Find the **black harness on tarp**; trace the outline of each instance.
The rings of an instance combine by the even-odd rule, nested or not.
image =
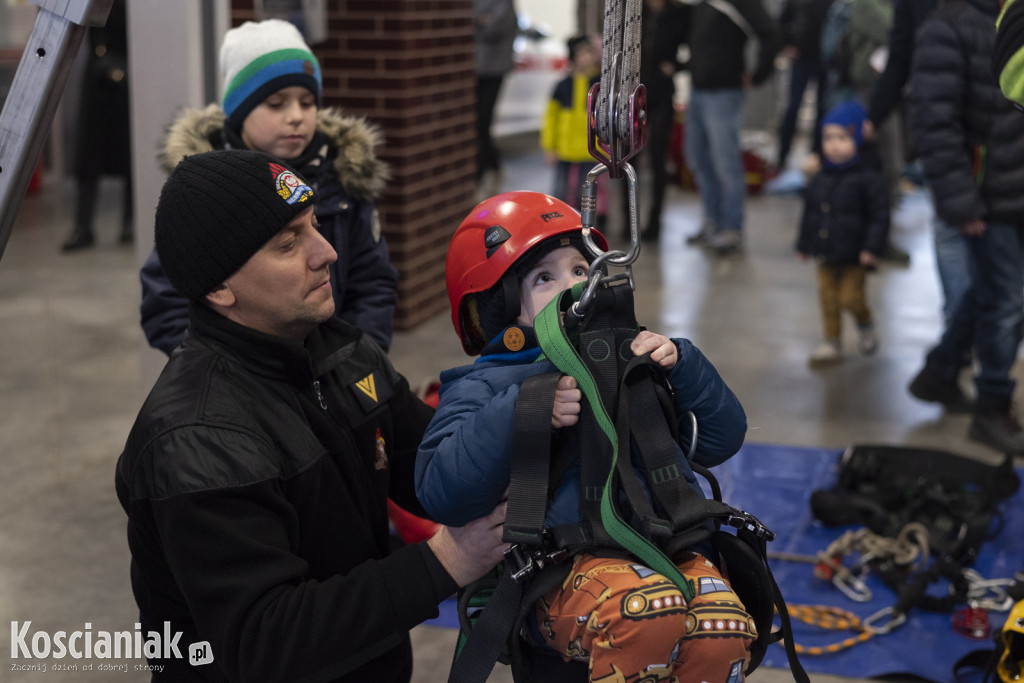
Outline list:
[[[934,555],[932,563],[922,571],[912,575],[902,567],[881,565],[875,568],[880,578],[897,593],[897,602],[893,609],[894,615],[903,615],[915,608],[933,612],[948,612],[967,601],[968,584],[962,570],[973,563],[983,543],[997,535],[1002,526],[999,503],[1015,493],[1019,486],[1011,455],[1007,453],[1000,464],[994,465],[946,451],[932,449],[871,445],[855,445],[847,449],[840,458],[838,480],[834,487],[811,492],[812,513],[826,526],[863,525],[880,536],[895,538],[907,523],[921,523],[928,530],[928,543]],[[928,594],[927,587],[943,578],[949,583],[949,592],[941,597]]]
[[[518,394],[512,450],[511,478],[503,540],[512,543],[502,569],[463,591],[459,604],[463,633],[449,679],[460,683],[486,680],[496,660],[511,664],[516,681],[540,680],[549,666],[563,666],[544,646],[533,647],[521,634],[535,600],[563,581],[572,565],[565,560],[582,551],[603,555],[636,557],[605,524],[608,482],[613,482],[611,503],[655,552],[667,558],[708,538],[719,554],[734,589],[754,621],[758,636],[752,646],[748,675],[759,665],[768,646],[791,632],[786,607],[766,561],[767,544],[775,535],[753,516],[723,503],[717,482],[707,469],[691,461],[693,470],[708,479],[713,498],[705,499],[688,484],[678,463],[679,434],[669,386],[663,370],[647,356],[633,357],[629,344],[641,329],[634,318],[632,289],[623,283],[599,287],[586,318],[571,330],[572,346],[579,351],[615,424],[619,450],[616,457],[601,428],[595,407],[585,399],[577,427],[553,431],[550,426],[555,386],[562,372],[533,376],[523,383]],[[567,470],[578,460],[580,465],[580,522],[551,528],[543,527],[550,497]],[[808,681],[789,638],[784,643],[796,681]],[[474,621],[465,615],[474,599],[485,607]],[[634,469],[633,460],[644,462],[646,492]],[[772,632],[774,611],[778,610],[783,628]],[[693,597],[693,585],[679,587],[688,601]],[[696,444],[696,420],[691,421],[690,444]],[[735,535],[720,529],[724,525],[736,528]],[[557,305],[567,307],[573,301],[568,297]],[[541,343],[550,360],[551,351]]]

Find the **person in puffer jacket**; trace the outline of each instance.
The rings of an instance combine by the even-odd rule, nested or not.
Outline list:
[[[968,252],[968,263],[950,263],[966,271],[971,283],[952,315],[937,346],[927,354],[924,367],[908,387],[917,399],[942,403],[949,410],[971,408],[958,384],[958,376],[972,350],[980,368],[975,377],[976,397],[968,436],[1003,453],[1024,454],[1024,432],[1011,405],[1016,383],[1010,372],[1016,360],[1024,319],[1024,153],[1024,118],[1003,95],[991,70],[1000,0],[951,0],[943,3],[918,31],[913,61],[910,97],[911,133],[920,156],[926,182],[933,193],[937,218],[960,233],[954,236]]]
[[[854,316],[858,330],[858,348],[865,356],[877,351],[877,336],[866,295],[866,278],[869,271],[874,269],[885,248],[890,222],[888,198],[884,182],[877,171],[861,162],[859,151],[862,144],[866,112],[858,102],[852,101],[837,106],[824,117],[822,127],[822,170],[812,177],[805,192],[804,207],[796,248],[801,260],[813,259],[817,264],[817,280],[824,332],[823,341],[810,357],[810,365],[815,366],[841,361],[841,315],[846,309]]]
[[[221,48],[221,73],[225,89],[221,104],[183,112],[168,130],[160,160],[169,173],[184,157],[217,149],[254,149],[271,153],[298,169],[316,189],[321,200],[315,209],[321,232],[339,254],[331,277],[337,316],[366,332],[386,352],[390,347],[399,276],[391,261],[374,200],[389,177],[385,164],[377,158],[374,149],[381,139],[379,131],[366,121],[332,108],[320,109],[322,87],[319,64],[294,25],[276,18],[259,22],[248,22],[226,32]],[[169,355],[179,345],[188,328],[188,302],[172,285],[162,270],[155,248],[141,269],[141,324],[149,344]]]
[[[442,372],[438,409],[421,442],[416,465],[417,496],[432,518],[456,527],[501,502],[510,483],[511,439],[519,388],[527,378],[556,370],[550,360],[537,361],[541,351],[533,325],[537,313],[562,290],[587,279],[589,264],[582,238],[580,214],[560,200],[536,192],[509,192],[492,197],[476,206],[453,235],[445,267],[454,325],[469,355],[482,354],[475,364]],[[634,557],[582,550],[574,556],[569,577],[538,600],[528,625],[536,642],[567,659],[589,660],[591,681],[616,676],[628,681],[657,672],[659,680],[704,681],[740,680],[757,630],[719,570],[711,543],[704,542],[681,549],[671,559],[699,591],[688,604],[670,579],[641,565]],[[710,468],[737,453],[746,433],[746,417],[740,403],[705,356],[687,340],[670,338],[643,330],[631,341],[633,355],[647,354],[665,370],[673,390],[681,442],[688,443],[687,411],[692,410],[700,425],[694,461]],[[580,457],[575,457],[551,493],[543,524],[548,530],[580,521]],[[558,380],[552,412],[553,453],[578,433],[581,393],[574,378],[565,374]],[[671,609],[653,611],[638,619],[628,610],[649,591],[657,591]],[[726,615],[723,628],[709,638],[699,629],[687,629],[688,620],[711,618]],[[683,449],[676,443],[680,476],[697,492],[701,491]],[[595,231],[597,244],[606,249],[605,238]],[[606,590],[599,598],[594,584]]]

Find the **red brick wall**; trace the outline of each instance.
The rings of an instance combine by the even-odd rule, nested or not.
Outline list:
[[[400,272],[399,297],[395,323],[397,329],[409,329],[449,307],[444,285],[444,258],[447,245],[457,225],[475,203],[475,108],[473,54],[473,0],[335,0],[328,3],[328,40],[312,48],[321,62],[324,84],[324,104],[362,115],[381,126],[386,140],[379,154],[389,165],[393,178],[378,203],[393,262]],[[254,18],[251,0],[232,0],[232,25]]]

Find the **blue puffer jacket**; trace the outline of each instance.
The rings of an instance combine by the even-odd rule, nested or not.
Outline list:
[[[534,362],[540,350],[534,347],[529,353],[485,355],[474,364],[442,372],[439,407],[421,442],[416,462],[416,490],[421,503],[435,521],[458,527],[492,511],[504,496],[510,480],[510,454],[515,406],[520,385],[530,376],[557,371],[550,361]],[[680,417],[680,440],[687,444],[690,430],[686,411],[693,410],[699,426],[695,461],[708,467],[722,463],[738,451],[746,434],[746,417],[741,404],[706,357],[689,340],[673,339],[679,351],[679,360],[669,373],[675,409]],[[579,465],[571,466],[555,493],[544,521],[548,528],[579,520]],[[686,479],[697,491],[701,490],[681,448],[678,456]]]

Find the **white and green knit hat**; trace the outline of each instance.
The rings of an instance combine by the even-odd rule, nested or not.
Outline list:
[[[229,125],[236,131],[241,131],[243,122],[250,112],[271,94],[283,88],[298,85],[306,88],[316,96],[317,107],[321,102],[322,80],[320,66],[298,29],[291,23],[278,19],[270,19],[259,22],[247,22],[226,32],[220,51],[220,67],[224,88],[222,104]]]

